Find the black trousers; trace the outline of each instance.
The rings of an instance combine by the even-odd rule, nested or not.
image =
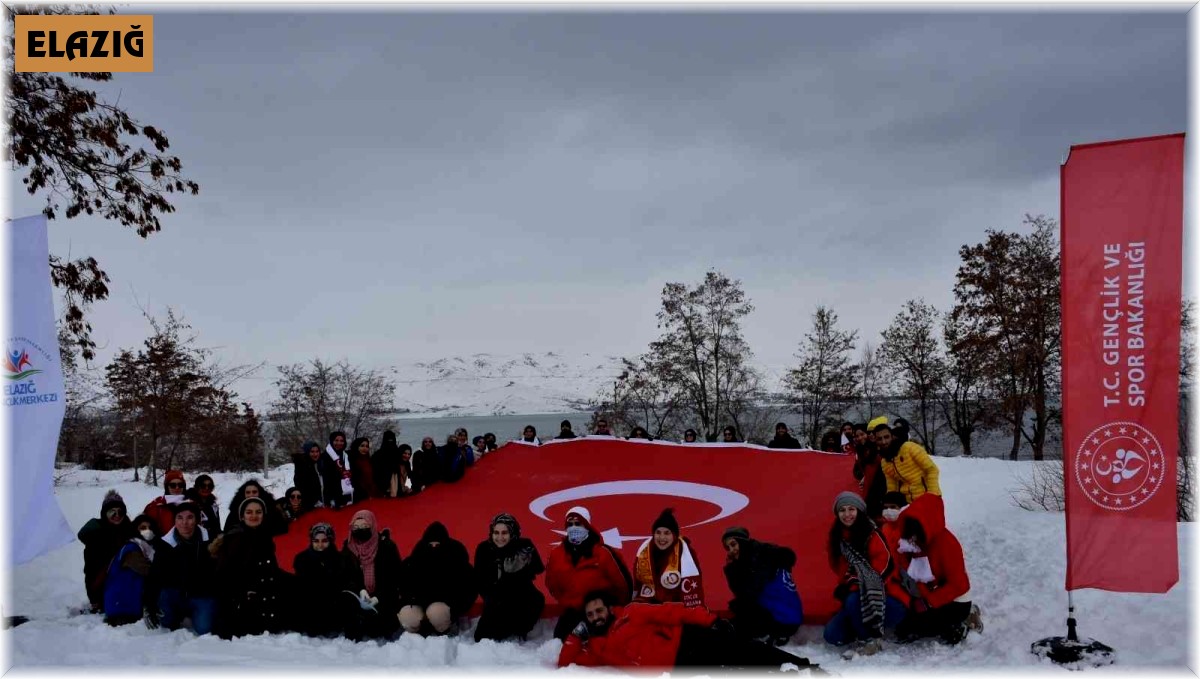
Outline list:
[[[777,622],[765,608],[753,603],[746,603],[736,599],[730,602],[730,609],[733,614],[733,622],[736,632],[741,636],[748,638],[757,638],[768,636],[772,638],[791,638],[798,630],[800,625],[784,625]]]
[[[536,589],[531,586],[528,590],[495,597],[485,601],[482,613],[475,630],[475,642],[487,639],[499,641],[513,637],[525,637],[536,624],[544,608],[545,597]]]
[[[957,643],[965,637],[965,623],[971,611],[972,602],[951,602],[943,606],[929,609],[921,613],[910,612],[897,627],[896,634],[900,640],[905,641],[928,637],[940,637],[948,643]]]
[[[789,653],[773,646],[750,640],[731,633],[693,625],[684,625],[679,648],[676,655],[676,665],[688,667],[714,667],[726,669],[770,668],[777,669],[785,663],[792,663],[801,668],[812,664],[806,659]]]

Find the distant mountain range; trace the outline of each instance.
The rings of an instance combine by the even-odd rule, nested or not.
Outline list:
[[[476,416],[569,412],[587,409],[589,400],[596,398],[601,388],[610,387],[620,372],[620,357],[589,354],[570,356],[554,352],[520,354],[516,356],[482,353],[393,366],[397,409],[415,415]]]

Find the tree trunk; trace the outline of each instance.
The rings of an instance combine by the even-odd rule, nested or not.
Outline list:
[[[1013,442],[1009,458],[1011,461],[1017,461],[1021,444],[1022,427],[1021,416],[1022,415],[1018,414],[1014,417],[1013,428]]]

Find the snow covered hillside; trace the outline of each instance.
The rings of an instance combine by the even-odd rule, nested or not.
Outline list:
[[[535,672],[553,669],[561,643],[551,638],[550,621],[543,620],[526,643],[472,642],[469,624],[457,637],[425,639],[409,634],[390,644],[317,641],[293,634],[223,641],[212,637],[198,638],[186,631],[150,631],[140,624],[113,629],[96,616],[71,616],[68,609],[86,602],[82,579],[82,545],[74,543],[17,568],[13,577],[13,605],[5,614],[30,616],[29,623],[0,633],[9,646],[15,666],[82,665],[99,667],[204,665],[288,669],[323,667],[434,668],[449,666],[466,672],[494,672],[501,669]],[[844,676],[936,670],[973,671],[982,669],[1061,670],[1030,655],[1029,644],[1042,637],[1065,634],[1066,595],[1063,589],[1065,562],[1063,515],[1027,512],[1014,506],[1009,495],[1030,464],[987,459],[939,458],[949,524],[964,546],[974,599],[982,608],[986,630],[954,648],[927,641],[905,646],[888,646],[878,655],[847,660],[821,640],[819,627],[804,627],[787,649]],[[1180,525],[1181,581],[1166,595],[1118,594],[1087,590],[1075,593],[1081,635],[1100,640],[1118,649],[1118,664],[1101,672],[1183,668],[1189,660],[1189,534],[1194,526]],[[97,514],[106,488],[117,487],[134,515],[160,491],[129,480],[131,472],[72,472],[56,490],[60,504],[74,529]],[[217,474],[217,494],[227,502],[238,484],[250,475]],[[291,482],[290,465],[272,471],[266,485],[278,495]],[[472,546],[481,536],[455,536]],[[822,549],[821,540],[814,540],[807,549]],[[593,674],[573,667],[569,672]]]
[[[585,354],[571,357],[553,352],[503,356],[483,353],[397,366],[393,369],[397,408],[411,411],[414,415],[479,416],[524,413],[562,413],[581,409],[603,387],[611,384],[620,371],[618,357]]]

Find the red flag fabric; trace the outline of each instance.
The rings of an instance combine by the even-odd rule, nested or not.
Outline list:
[[[803,450],[771,450],[754,445],[717,443],[691,445],[598,437],[558,440],[540,446],[511,442],[478,460],[459,482],[435,484],[416,496],[396,499],[373,499],[342,510],[319,509],[304,515],[276,540],[279,563],[290,571],[294,555],[308,547],[308,529],[319,520],[329,522],[335,529],[339,546],[348,535],[350,519],[359,508],[375,511],[380,528],[388,528],[405,558],[430,522],[441,521],[472,555],[476,545],[488,537],[489,520],[498,512],[510,512],[520,522],[522,535],[534,541],[544,562],[564,534],[565,512],[580,504],[590,511],[592,525],[618,553],[633,573],[637,548],[652,535],[652,524],[662,509],[671,506],[699,564],[706,604],[715,611],[726,610],[731,596],[723,572],[726,556],[720,538],[724,529],[736,525],[748,528],[753,539],[789,546],[798,554],[794,574],[807,622],[825,622],[839,609],[832,595],[837,582],[827,563],[827,533],[834,518],[832,503],[838,492],[855,489],[851,456]],[[557,615],[560,610],[547,592],[547,616]],[[544,575],[536,581],[545,594]]]
[[[1178,579],[1176,500],[1181,290],[1184,134],[1074,146],[1061,170],[1061,235],[1064,456],[1067,542],[1067,590],[1089,588],[1127,592],[1166,592]]]

